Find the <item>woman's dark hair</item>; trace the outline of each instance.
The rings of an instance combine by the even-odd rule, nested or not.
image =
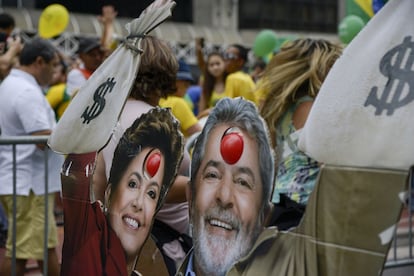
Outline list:
[[[133,86],[130,95],[134,99],[146,101],[156,95],[162,98],[164,98],[175,93],[176,89],[176,76],[178,68],[178,63],[174,54],[166,43],[159,39],[151,36],[145,36],[141,42],[141,47],[143,51],[141,58],[139,70]]]
[[[157,204],[156,211],[160,209],[164,201],[168,191],[174,181],[183,156],[183,147],[184,143],[183,136],[180,130],[179,122],[173,116],[170,109],[165,108],[155,107],[148,112],[143,114],[138,118],[134,122],[125,132],[121,138],[115,150],[109,178],[109,182],[112,186],[112,191],[111,195],[115,194],[114,192],[118,187],[120,180],[130,164],[137,155],[141,152],[143,148],[150,147],[159,149],[164,156],[165,160],[164,174],[159,197]]]
[[[212,52],[208,55],[203,74],[204,80],[203,78],[202,92],[205,96],[205,99],[209,100],[212,94],[214,88],[215,82],[216,81],[214,76],[208,71],[208,63],[211,57],[213,56],[217,56],[223,59],[223,63],[224,61],[223,56],[220,52],[214,51],[216,52]],[[227,74],[224,70],[223,74],[224,74],[223,80],[225,80]],[[208,101],[206,104],[208,105]]]

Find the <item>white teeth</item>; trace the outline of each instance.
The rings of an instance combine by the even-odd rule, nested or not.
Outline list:
[[[129,217],[124,217],[124,221],[131,227],[135,229],[137,229],[139,226],[138,220],[137,222],[136,220]]]
[[[231,225],[215,219],[213,219],[209,221],[210,224],[214,226],[217,226],[223,228],[227,230],[231,230],[234,228]]]

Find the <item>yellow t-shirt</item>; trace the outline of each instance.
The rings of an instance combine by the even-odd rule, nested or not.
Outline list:
[[[181,130],[186,137],[188,136],[187,134],[187,130],[198,122],[198,120],[195,116],[190,108],[186,102],[182,97],[172,96],[167,97],[169,98],[164,99],[160,99],[159,104],[159,106],[164,107],[170,107],[173,114],[180,123],[181,127]]]
[[[208,104],[209,109],[210,108],[214,107],[219,100],[227,96],[226,95],[225,93],[217,93],[217,92],[213,90],[211,95],[210,100]]]
[[[256,86],[253,80],[249,75],[242,71],[238,71],[227,76],[225,84],[225,90],[224,94],[228,97],[233,98],[241,96],[248,100],[250,100],[256,103],[254,92]]]
[[[69,104],[71,98],[66,92],[66,85],[65,83],[61,83],[52,86],[47,90],[46,94],[46,98],[54,111],[55,111],[56,119],[58,120],[63,114],[63,113]]]

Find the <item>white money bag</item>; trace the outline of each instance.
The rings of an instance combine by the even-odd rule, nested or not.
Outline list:
[[[334,65],[323,84],[310,113],[299,140],[299,148],[318,161],[329,164],[397,169],[408,169],[414,162],[414,0],[392,0],[387,3],[368,23],[344,50],[343,54]]]
[[[140,16],[126,25],[128,35],[125,40],[97,69],[80,89],[67,108],[52,133],[48,141],[49,146],[55,151],[61,153],[86,153],[99,150],[106,145],[113,132],[136,77],[139,68],[142,51],[140,45],[143,37],[164,21],[171,16],[171,9],[175,6],[175,2],[170,0],[156,0],[143,11]]]

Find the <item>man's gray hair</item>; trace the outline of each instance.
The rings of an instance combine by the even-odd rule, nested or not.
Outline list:
[[[247,132],[256,142],[259,150],[258,153],[260,172],[263,188],[261,212],[264,212],[270,201],[270,196],[273,188],[274,174],[275,169],[274,164],[274,153],[270,145],[269,135],[267,127],[264,121],[260,115],[255,104],[242,98],[222,98],[216,105],[209,115],[202,131],[197,138],[193,149],[191,165],[191,191],[194,197],[196,191],[196,187],[195,178],[205,154],[205,149],[209,133],[219,124],[226,123],[239,128]]]
[[[57,49],[48,40],[37,37],[25,43],[23,48],[19,56],[19,63],[22,65],[31,65],[36,61],[37,57],[43,57],[44,61],[48,63],[54,58],[57,53]]]

